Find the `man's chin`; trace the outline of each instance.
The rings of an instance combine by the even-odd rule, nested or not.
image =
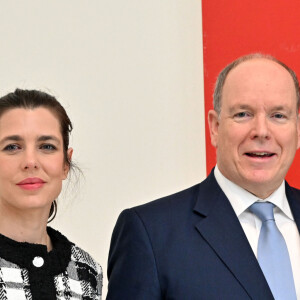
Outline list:
[[[242,186],[248,191],[258,197],[263,199],[267,198],[270,195],[279,187],[283,180],[278,177],[272,176],[268,173],[264,172],[259,172],[245,178]]]

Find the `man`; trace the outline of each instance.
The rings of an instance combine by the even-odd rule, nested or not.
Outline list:
[[[219,75],[214,94],[214,110],[209,111],[208,118],[210,128],[211,142],[215,146],[217,155],[217,165],[205,181],[184,191],[144,205],[123,211],[118,220],[112,238],[108,266],[109,289],[107,299],[139,299],[143,300],[168,299],[231,299],[296,299],[296,292],[300,300],[300,191],[290,187],[284,179],[299,146],[299,122],[298,118],[299,98],[299,85],[295,73],[273,57],[257,54],[253,54],[238,59],[226,67]],[[273,252],[282,248],[276,245],[271,246],[270,255],[262,250],[261,235],[266,234],[265,227],[271,223],[285,250],[278,255],[287,257],[288,263],[277,265]],[[272,216],[267,224],[254,211],[255,204],[272,205],[271,209],[275,216],[276,226]],[[271,260],[271,275],[267,272],[262,261],[263,256]],[[286,280],[288,287],[283,287],[283,293],[276,290]],[[291,277],[283,276],[285,268],[289,270]],[[271,277],[275,274],[275,283]],[[277,275],[275,269],[280,269]]]

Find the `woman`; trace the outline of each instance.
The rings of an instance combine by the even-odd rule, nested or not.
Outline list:
[[[62,181],[66,179],[73,166],[71,160],[73,150],[69,146],[69,135],[72,129],[72,124],[61,104],[54,97],[39,91],[18,89],[14,92],[0,98],[0,299],[101,299],[102,275],[101,267],[92,259],[90,255],[72,243],[65,237],[57,231],[47,226],[48,219],[56,215],[56,199],[62,190]]]

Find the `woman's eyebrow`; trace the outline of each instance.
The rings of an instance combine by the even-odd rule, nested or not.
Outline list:
[[[46,141],[53,140],[59,144],[60,142],[60,141],[56,136],[50,135],[43,135],[38,138],[39,143],[41,141]]]
[[[24,141],[24,140],[21,136],[17,135],[10,135],[12,136],[7,136],[0,140],[0,144],[4,143],[8,141]],[[39,142],[43,141],[47,141],[52,140],[59,144],[60,144],[60,140],[55,136],[51,135],[43,135],[39,137],[38,137],[37,141]]]
[[[9,141],[22,141],[23,139],[21,136],[17,135],[10,135],[12,136],[7,136],[3,138],[0,142],[1,143],[3,143]]]

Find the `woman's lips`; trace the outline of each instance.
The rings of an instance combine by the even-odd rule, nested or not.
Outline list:
[[[27,178],[23,180],[16,184],[21,188],[27,190],[33,190],[41,188],[45,183],[42,179],[35,177],[31,178]]]

